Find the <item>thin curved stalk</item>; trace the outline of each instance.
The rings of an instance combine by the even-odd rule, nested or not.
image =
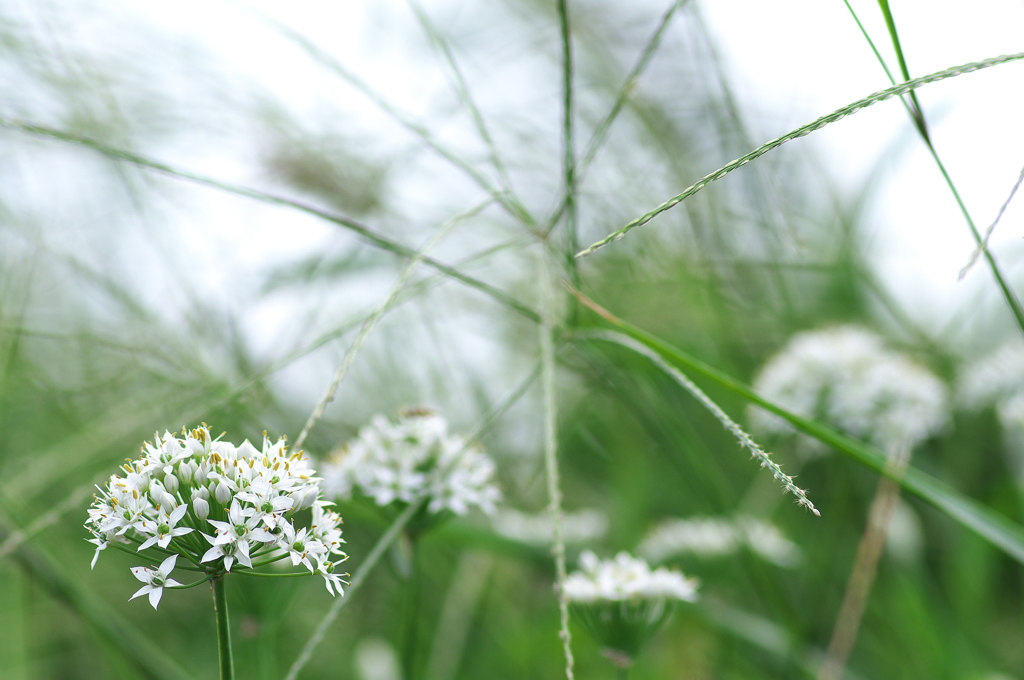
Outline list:
[[[408,259],[416,257],[416,250],[381,236],[369,227],[351,218],[328,211],[306,203],[182,170],[152,159],[106,145],[94,140],[68,132],[13,119],[0,117],[0,127],[15,129],[88,148],[111,158],[129,163],[173,177],[273,205],[291,208],[345,228],[372,245]],[[540,320],[538,314],[502,291],[431,258],[423,258],[424,264],[485,294],[507,307],[534,321]]]
[[[925,85],[1024,58],[1024,52],[995,57],[954,67],[902,83],[875,93],[836,110],[792,131],[774,139],[705,176],[684,191],[576,254],[576,258],[584,257],[609,244],[622,238],[630,231],[649,222],[662,213],[674,207],[715,181],[788,142],[807,135],[873,105],[907,93]]]

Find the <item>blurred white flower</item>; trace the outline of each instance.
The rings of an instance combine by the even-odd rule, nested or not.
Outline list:
[[[1024,484],[1024,347],[1018,340],[1006,344],[991,354],[968,364],[961,372],[957,387],[957,402],[967,409],[977,410],[993,405],[999,421],[1003,428],[1003,438],[1008,461],[1019,483]]]
[[[693,601],[697,598],[697,582],[693,579],[687,579],[681,572],[660,568],[653,571],[645,561],[621,552],[613,559],[600,561],[592,551],[584,551],[580,557],[580,570],[569,575],[564,582],[564,591],[569,601],[587,603],[598,601],[617,601],[641,599],[655,600],[662,599]]]
[[[745,546],[764,559],[784,567],[792,567],[799,563],[801,556],[799,547],[787,539],[777,527],[763,520],[748,516],[733,518],[707,518],[673,519],[662,521],[651,530],[640,545],[637,552],[652,562],[658,563],[674,556],[692,554],[709,557],[729,555]]]
[[[325,508],[329,503],[320,499],[319,480],[302,452],[290,453],[283,440],[273,443],[265,436],[261,450],[246,441],[238,446],[212,438],[206,425],[178,436],[168,432],[143,446],[142,457],[121,466],[122,475],[114,474],[94,499],[86,525],[96,546],[93,567],[102,551],[112,543],[136,546],[138,553],[165,556],[168,550],[175,553],[156,570],[137,566],[131,572],[147,584],[132,597],[148,594],[155,608],[165,588],[182,585],[167,577],[178,554],[203,567],[207,575],[217,577],[236,568],[249,569],[290,557],[292,562],[324,576],[329,591],[341,593],[340,577],[333,573],[333,563],[327,560],[331,554],[343,557],[339,515]],[[293,519],[296,512],[313,505],[314,534],[299,551]]]
[[[624,552],[609,560],[600,560],[591,551],[583,551],[579,561],[580,570],[569,575],[564,581],[563,592],[572,605],[573,613],[602,647],[602,652],[616,667],[625,668],[631,665],[647,642],[664,622],[676,601],[693,601],[697,599],[697,580],[687,578],[677,571],[660,568],[652,571],[644,560],[635,558]]]
[[[1006,344],[987,356],[971,362],[961,370],[958,382],[956,393],[958,403],[967,409],[978,409],[995,404],[1001,404],[1016,396],[1024,394],[1024,346],[1018,340]]]
[[[945,426],[949,418],[948,394],[944,384],[929,371],[900,354],[886,348],[881,338],[866,330],[849,325],[798,334],[777,354],[766,363],[754,381],[754,390],[767,399],[799,415],[823,420],[853,436],[867,440],[888,451],[913,447]],[[786,421],[757,407],[751,407],[749,415],[754,427],[764,432],[787,433],[794,430]]]
[[[402,674],[398,656],[393,646],[385,640],[380,638],[365,638],[357,643],[355,653],[355,663],[358,677],[362,680],[401,680]]]
[[[543,512],[535,515],[523,513],[512,508],[502,507],[493,519],[493,526],[498,533],[513,540],[532,545],[544,547],[554,544],[554,523],[550,512]],[[584,509],[579,511],[565,513],[562,519],[562,535],[565,543],[591,543],[601,540],[608,533],[608,518],[597,509]]]
[[[448,434],[446,421],[438,415],[424,410],[415,410],[403,414],[393,423],[379,414],[322,467],[324,492],[331,498],[349,498],[356,492],[371,498],[381,507],[397,502],[409,504],[428,497],[427,510],[434,515],[446,510],[464,516],[474,505],[491,514],[501,496],[494,482],[495,465],[491,459],[461,436]]]

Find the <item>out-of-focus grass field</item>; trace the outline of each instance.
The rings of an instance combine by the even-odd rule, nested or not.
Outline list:
[[[793,437],[755,437],[809,494],[823,516],[799,508],[695,399],[645,357],[586,335],[608,325],[558,286],[541,290],[541,258],[603,307],[744,383],[796,332],[845,322],[870,327],[955,388],[964,362],[1020,336],[1008,307],[994,294],[963,313],[972,330],[919,328],[881,282],[862,237],[871,187],[838,187],[801,141],[760,158],[590,257],[570,256],[765,141],[751,131],[697,2],[570,4],[576,185],[566,210],[562,18],[555,3],[386,3],[366,10],[361,37],[344,24],[309,35],[230,3],[209,9],[243,41],[264,44],[260,68],[300,63],[313,92],[278,91],[213,45],[209,30],[175,21],[164,27],[132,4],[0,3],[0,559],[0,676],[6,680],[215,676],[217,649],[209,593],[205,588],[167,593],[158,611],[133,600],[132,558],[107,550],[94,570],[83,524],[93,491],[152,434],[205,422],[232,441],[298,434],[363,322],[380,305],[411,254],[452,219],[460,219],[376,326],[303,449],[321,459],[376,414],[420,405],[438,409],[458,432],[475,431],[497,464],[505,505],[532,514],[547,508],[538,323],[545,295],[554,297],[558,455],[564,510],[596,509],[608,519],[603,537],[566,545],[570,571],[583,548],[605,556],[635,549],[663,519],[752,516],[773,523],[799,550],[783,567],[744,547],[722,555],[677,554],[665,563],[701,580],[699,601],[680,606],[631,671],[631,678],[814,678],[834,625],[879,474],[839,452],[804,461]],[[1016,468],[1021,441],[989,410],[954,410],[950,427],[915,449],[911,465],[1007,519],[1002,548],[983,538],[990,515],[974,523],[904,492],[849,665],[849,678],[986,679],[1024,677],[1021,577],[1024,497]],[[399,646],[408,617],[415,615],[422,678],[564,678],[551,551],[501,534],[479,513],[451,521],[422,540],[420,606],[410,614],[395,553],[380,561],[299,677],[385,680],[372,652]],[[281,678],[331,604],[320,580],[227,579],[239,678]],[[388,526],[362,504],[340,506],[352,573]],[[577,678],[614,677],[614,671],[582,628],[572,625]],[[690,374],[730,416],[746,424],[747,402],[709,379]],[[907,121],[907,143],[921,143]],[[971,276],[991,276],[980,261]]]

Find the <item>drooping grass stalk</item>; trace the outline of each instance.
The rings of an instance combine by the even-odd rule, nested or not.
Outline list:
[[[173,177],[272,205],[291,208],[316,217],[351,231],[370,244],[408,259],[416,257],[416,250],[380,235],[369,227],[351,218],[293,199],[229,183],[187,171],[126,151],[114,148],[97,141],[68,132],[9,118],[0,117],[0,127],[15,129],[91,149],[106,156],[152,170]],[[537,312],[490,285],[431,258],[423,258],[424,264],[487,295],[501,304],[534,321],[540,320]]]
[[[401,534],[409,522],[426,504],[426,498],[416,503],[410,504],[395,520],[370,551],[365,560],[356,571],[345,591],[345,596],[336,599],[303,648],[285,676],[285,680],[295,680],[314,652],[341,611],[359,589],[380,558]]]
[[[649,222],[662,213],[669,210],[715,181],[788,142],[804,136],[880,102],[905,94],[925,85],[1024,58],[1024,51],[1012,54],[999,56],[950,68],[887,88],[840,108],[790,132],[774,139],[705,176],[684,191],[576,254],[576,258],[584,257],[609,244],[622,238],[630,231]]]
[[[944,482],[912,466],[908,466],[903,474],[896,475],[887,462],[887,457],[874,446],[852,438],[823,423],[800,416],[760,396],[747,385],[648,332],[618,318],[578,293],[577,297],[617,328],[657,353],[672,364],[703,376],[750,402],[786,420],[798,430],[818,440],[868,468],[899,483],[903,488],[929,503],[954,520],[986,540],[1020,563],[1024,564],[1024,528],[1003,515],[964,495]]]
[[[540,288],[542,320],[538,328],[541,359],[544,420],[544,455],[549,503],[549,511],[552,515],[554,527],[554,544],[552,550],[555,558],[556,574],[556,587],[560,616],[560,632],[565,660],[567,680],[574,680],[574,661],[571,648],[571,635],[569,627],[569,607],[564,585],[567,576],[565,549],[562,525],[563,515],[557,456],[557,406],[555,390],[555,359],[554,344],[556,295],[553,268],[553,257],[545,244],[541,244],[541,275]]]
[[[442,143],[423,125],[394,105],[362,79],[298,31],[265,15],[254,12],[259,18],[302,49],[314,60],[343,79],[360,92],[391,118],[472,179],[508,212],[513,217],[529,227],[537,222],[508,187],[497,186],[476,166]]]
[[[908,113],[911,117],[917,130],[955,200],[977,245],[967,264],[961,271],[958,278],[962,278],[980,255],[984,254],[994,278],[1020,330],[1024,334],[1024,310],[1019,299],[1007,282],[995,258],[987,248],[988,238],[1002,214],[1002,209],[984,237],[981,236],[957,188],[933,144],[927,122],[922,108],[915,92],[911,91],[909,95],[909,102],[901,98]],[[909,69],[888,0],[878,0],[897,59],[903,80],[910,80]],[[885,61],[848,0],[842,0],[850,13],[890,81],[895,85],[895,80]],[[1016,185],[1003,207],[1009,203],[1016,191]]]
[[[696,399],[736,438],[740,445],[759,461],[761,467],[768,469],[784,489],[795,496],[798,504],[808,509],[818,517],[820,513],[807,496],[805,490],[799,488],[791,477],[783,472],[779,464],[772,460],[771,455],[761,447],[733,420],[728,416],[722,408],[709,397],[681,371],[668,363],[657,353],[629,337],[621,334],[604,332],[581,334],[579,337],[599,339],[618,344],[630,349],[644,356],[671,377]]]
[[[892,516],[899,498],[900,484],[890,477],[881,477],[870,506],[868,522],[860,541],[853,566],[823,663],[818,675],[818,680],[842,680],[847,662],[856,642],[858,632],[872,587]],[[909,447],[903,446],[893,452],[890,462],[893,476],[901,476],[909,463]]]
[[[216,619],[218,646],[220,680],[234,680],[234,667],[231,643],[229,613],[226,599],[223,575],[210,578]]]
[[[327,404],[332,401],[341,382],[354,361],[356,356],[370,334],[384,314],[391,308],[398,296],[408,283],[418,265],[424,261],[428,253],[446,237],[457,225],[475,215],[491,204],[492,200],[488,199],[469,210],[455,217],[438,229],[409,262],[405,266],[383,302],[363,324],[358,335],[346,353],[321,399],[314,408],[294,445],[296,449],[301,447],[313,427],[325,411]]]

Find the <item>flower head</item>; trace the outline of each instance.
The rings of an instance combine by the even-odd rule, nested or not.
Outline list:
[[[676,601],[694,601],[697,597],[697,581],[687,578],[677,571],[660,568],[652,571],[646,562],[622,551],[612,560],[600,560],[591,551],[584,551],[580,557],[580,570],[569,575],[564,582],[564,594],[573,605],[573,611],[604,649],[604,654],[616,665],[624,667],[630,665],[646,642],[664,622],[670,612],[669,606]]]
[[[290,557],[295,565],[302,563],[309,572],[323,573],[329,590],[341,592],[336,578],[326,566],[343,559],[340,516],[323,508],[329,504],[320,497],[319,479],[302,452],[289,453],[283,439],[273,443],[265,436],[261,449],[246,441],[239,446],[212,438],[206,426],[176,435],[168,432],[143,446],[141,457],[122,466],[118,474],[112,475],[93,502],[86,525],[96,546],[94,566],[101,551],[114,542],[134,546],[138,552],[164,555],[175,552],[156,570],[138,566],[131,571],[147,585],[132,597],[148,593],[155,608],[166,586],[181,585],[167,577],[179,554],[215,577],[235,569],[251,569]],[[311,546],[296,560],[295,538],[315,531]],[[298,529],[294,524],[300,512],[313,506],[311,527]]]
[[[495,466],[492,460],[462,437],[448,434],[446,421],[432,412],[417,410],[402,414],[394,423],[379,414],[335,455],[323,468],[325,495],[334,498],[349,498],[356,492],[369,497],[380,507],[395,503],[411,504],[425,497],[428,501],[427,511],[435,515],[445,511],[464,516],[474,505],[490,513],[501,495],[493,481]]]
[[[900,448],[911,448],[939,430],[948,422],[949,411],[947,391],[943,383],[926,369],[884,346],[880,337],[852,325],[796,334],[784,349],[766,363],[754,381],[754,389],[767,399],[799,415],[822,419],[853,436],[863,438],[890,452]],[[794,431],[786,421],[759,408],[752,408],[750,416],[755,426],[765,432],[787,433]]]

